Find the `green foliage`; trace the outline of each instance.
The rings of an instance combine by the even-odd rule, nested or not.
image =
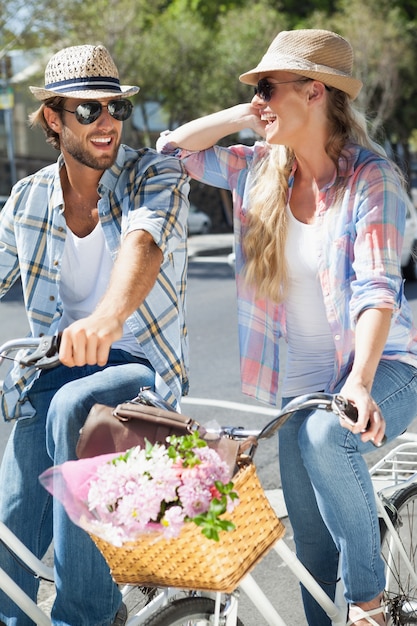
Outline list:
[[[183,467],[193,467],[201,462],[195,454],[193,449],[197,448],[206,447],[207,443],[201,438],[199,432],[196,431],[188,435],[182,436],[171,436],[167,438],[169,445],[167,452],[169,458],[175,460],[179,458],[183,459]]]
[[[301,21],[308,17],[313,11],[320,11],[327,15],[331,14],[335,10],[336,0],[304,0],[301,2],[298,0],[282,0],[282,10],[291,17],[292,26],[296,26]]]
[[[220,516],[227,512],[228,501],[233,501],[238,499],[238,495],[234,490],[234,485],[232,481],[226,484],[216,480],[215,487],[218,493],[218,497],[214,497],[211,501],[208,511],[200,514],[188,520],[193,522],[202,528],[201,533],[209,539],[219,541],[221,531],[229,531],[234,530],[235,526],[231,521],[223,519]],[[171,436],[167,438],[169,445],[168,452],[168,456],[174,460],[179,458],[183,459],[183,467],[193,467],[200,462],[193,449],[207,446],[206,442],[201,438],[199,433],[196,431],[188,435],[182,436]]]
[[[225,14],[232,9],[243,7],[247,4],[247,0],[210,0],[210,3],[206,0],[173,0],[168,9],[172,17],[179,18],[187,13],[191,13],[200,19],[205,26],[210,29],[215,29],[218,21],[219,17]]]
[[[70,0],[39,0],[27,3],[23,0],[0,0],[0,57],[12,49],[32,50],[35,57],[41,52],[46,59],[61,47],[85,43],[103,43],[115,58],[122,82],[141,85],[141,91],[134,103],[140,105],[146,122],[145,102],[154,101],[163,107],[169,127],[251,98],[251,89],[237,80],[240,74],[255,66],[266,50],[270,42],[280,30],[301,27],[319,27],[334,30],[347,37],[355,51],[355,74],[363,80],[364,87],[357,101],[360,108],[370,112],[373,135],[380,136],[382,130],[404,141],[417,125],[417,109],[414,104],[417,95],[413,71],[417,61],[417,0],[322,0],[210,0]],[[150,141],[149,128],[145,128],[141,140]]]
[[[354,51],[354,74],[363,81],[364,86],[358,98],[357,102],[361,109],[369,113],[371,135],[381,138],[381,130],[386,123],[395,113],[402,87],[402,77],[406,76],[414,63],[416,48],[412,43],[406,19],[401,11],[393,6],[391,0],[370,0],[365,4],[360,0],[339,0],[336,11],[327,21],[326,27],[339,33],[349,39]],[[315,12],[308,21],[310,27],[318,27],[323,24],[323,15]]]
[[[159,102],[167,113],[169,128],[194,118],[234,104],[238,101],[246,101],[252,97],[252,89],[238,81],[239,75],[253,65],[265,51],[270,41],[287,23],[284,16],[278,15],[265,0],[239,9],[232,9],[218,19],[216,29],[212,31],[204,27],[200,19],[191,12],[179,13],[178,4],[174,13],[169,11],[145,34],[138,79],[144,98]]]
[[[264,54],[273,38],[282,30],[288,29],[288,20],[286,16],[272,8],[266,0],[252,4],[248,4],[243,10],[232,10],[220,19],[218,35],[214,41],[214,55],[217,61],[211,73],[211,79],[207,87],[213,110],[230,106],[239,102],[249,101],[253,95],[253,88],[239,82],[239,75],[249,70],[255,66]],[[235,28],[238,23],[239,28]]]
[[[225,485],[217,480],[215,484],[221,498],[213,498],[210,504],[209,510],[205,513],[200,514],[194,517],[193,521],[196,525],[201,526],[203,535],[212,540],[219,541],[220,537],[219,532],[224,531],[230,532],[235,529],[234,523],[220,517],[227,511],[227,496],[232,500],[238,499],[238,494],[232,490],[234,486],[232,481]]]
[[[167,112],[170,128],[175,123],[182,123],[198,115],[205,104],[206,93],[204,88],[208,70],[212,64],[211,34],[196,17],[188,13],[179,18],[166,13],[143,36],[142,45],[137,58],[136,75],[142,90],[142,97],[150,101],[159,102]]]

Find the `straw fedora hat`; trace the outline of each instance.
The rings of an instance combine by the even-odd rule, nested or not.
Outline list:
[[[136,94],[140,88],[136,86],[124,86],[120,85],[118,69],[108,51],[103,45],[79,45],[65,48],[55,54],[49,61],[45,70],[45,87],[37,87],[31,86],[30,90],[38,100],[44,100],[56,96],[81,99],[92,99],[112,97],[122,95],[127,97]]]
[[[277,71],[286,71],[320,81],[330,87],[334,87],[348,94],[352,100],[356,98],[362,86],[362,82],[352,77],[353,51],[349,42],[337,34],[326,30],[314,29],[298,29],[300,30],[284,31],[280,32],[271,44],[257,67],[241,75],[238,79],[245,84],[256,85],[259,79]]]

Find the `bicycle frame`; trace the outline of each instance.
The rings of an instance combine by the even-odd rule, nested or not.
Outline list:
[[[37,624],[41,626],[50,626],[51,623],[49,618],[5,572],[0,567],[0,589],[7,595]],[[41,577],[53,581],[53,570],[42,562],[7,528],[4,523],[0,522],[0,538],[14,553],[20,559],[32,570],[37,577]]]
[[[345,619],[345,614],[331,601],[308,571],[304,568],[295,555],[286,545],[283,540],[279,540],[274,549],[299,579],[311,592],[331,618],[335,626],[343,626]],[[0,588],[24,611],[40,626],[50,626],[50,618],[1,570]],[[31,553],[4,524],[0,524],[0,538],[23,562],[27,563],[36,575],[53,581],[53,572]],[[251,575],[249,573],[240,584],[242,588],[269,624],[273,626],[285,626],[285,623]],[[156,610],[162,606],[178,593],[179,589],[167,589],[162,592],[127,622],[127,626],[139,626]],[[235,626],[237,617],[237,604],[236,595],[231,594],[228,598],[225,609],[221,612],[222,625],[229,626]],[[270,437],[283,421],[274,419],[274,425],[270,424],[261,433],[263,438]],[[327,410],[332,410],[333,396],[320,395],[320,406]],[[220,625],[220,600],[221,594],[215,594],[216,600],[216,614],[214,618],[214,626]],[[5,354],[4,349],[0,348],[0,359]],[[303,397],[305,402],[311,403],[311,398]],[[23,347],[34,345],[32,343],[24,342]],[[288,414],[282,411],[283,416]],[[241,434],[246,431],[241,430]]]
[[[345,410],[349,408],[341,397],[328,394],[310,394],[294,400],[260,431],[248,431],[243,429],[223,428],[225,435],[242,439],[250,435],[259,438],[270,438],[296,409],[315,407],[334,412],[343,418],[347,417],[351,420],[351,415],[346,416]],[[331,600],[289,547],[281,538],[273,548],[276,553],[318,602],[332,621],[333,626],[344,626],[346,622],[346,608]],[[391,534],[391,538],[408,569],[417,587],[417,574],[413,569],[392,522],[385,508],[385,499],[392,489],[396,489],[408,482],[416,480],[416,474],[405,479],[399,478],[400,472],[392,469],[388,480],[395,486],[387,486],[382,490],[375,489],[379,512]],[[11,551],[34,572],[34,575],[53,582],[53,570],[37,558],[4,524],[0,522],[0,538]],[[50,626],[51,622],[49,616],[36,605],[25,593],[4,571],[0,568],[0,589],[6,594],[34,621],[40,626]],[[241,582],[240,586],[270,626],[287,626],[252,576],[248,573]],[[36,339],[27,338],[8,342],[0,347],[0,364],[9,352],[21,348],[39,347],[37,359],[49,366],[50,348],[49,338]],[[202,594],[216,597],[216,609],[213,622],[214,626],[235,626],[237,620],[238,590],[226,597],[225,609],[220,607],[222,594]],[[157,610],[162,607],[182,590],[171,588],[163,590],[135,615],[128,619],[126,626],[139,626]],[[397,446],[388,456],[370,470],[372,475],[376,474],[401,446]]]
[[[411,453],[415,454],[417,459],[417,442],[401,444],[397,446],[380,461],[371,468],[370,473],[373,478],[374,482],[376,501],[379,515],[383,520],[390,534],[391,554],[395,547],[403,562],[413,583],[417,587],[417,572],[414,570],[387,510],[387,505],[389,509],[389,497],[399,490],[404,488],[413,483],[417,482],[417,473],[413,471],[410,475],[410,469],[415,470],[415,464],[402,460],[402,455],[406,455]],[[381,486],[377,487],[375,483],[378,479],[387,483],[385,487]]]
[[[313,577],[305,568],[285,542],[284,539],[280,539],[273,548],[276,553],[288,567],[294,575],[307,589],[322,607],[332,621],[333,626],[344,626],[346,622],[346,610],[344,605],[340,607],[329,598]],[[0,569],[0,588],[5,593],[39,626],[50,626],[51,622],[49,616],[41,610],[5,572]],[[270,626],[287,626],[270,601],[256,582],[250,573],[240,582],[240,589],[244,591],[258,611]],[[4,524],[0,523],[0,538],[33,570],[34,574],[52,581],[53,577],[53,570],[38,559],[26,548]],[[141,626],[154,612],[162,607],[181,591],[173,588],[167,588],[162,591],[135,615],[131,616],[128,620],[126,626]],[[236,626],[238,605],[237,594],[231,594],[225,610],[220,611],[220,600],[221,594],[215,594],[217,601],[217,607],[213,625]],[[409,570],[417,586],[417,577],[402,546],[401,542],[384,507],[381,497],[377,495],[378,508],[391,533],[391,537]]]
[[[316,598],[333,621],[334,626],[342,626],[345,622],[345,615],[329,598],[281,538],[273,548],[295,575]],[[22,589],[0,568],[0,589],[5,593],[39,626],[51,626],[51,621],[48,615],[32,601]],[[37,558],[4,524],[0,522],[0,539],[33,571],[36,576],[44,578],[53,582],[53,570]],[[240,588],[245,592],[267,622],[272,626],[287,626],[250,573],[241,582]],[[131,616],[125,626],[139,626],[157,610],[166,604],[172,598],[178,594],[180,590],[172,588],[167,588],[162,591],[135,615]],[[232,626],[236,625],[238,602],[232,593],[226,605],[226,609],[220,612],[220,598],[222,594],[217,592],[216,596],[218,606],[213,626],[220,625],[220,614],[225,621],[223,626]]]
[[[17,606],[23,611],[39,626],[51,626],[51,622],[50,618],[0,567],[0,589],[14,601]],[[34,575],[43,579],[53,582],[54,575],[52,568],[46,565],[40,560],[0,521],[0,538],[14,553],[19,558],[33,571]],[[164,606],[173,597],[178,594],[178,589],[168,588],[163,590],[153,599],[136,615],[131,617],[127,622],[126,626],[139,626],[157,610]]]

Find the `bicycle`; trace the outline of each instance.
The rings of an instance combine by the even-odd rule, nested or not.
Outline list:
[[[416,544],[414,540],[414,525],[417,497],[417,443],[399,444],[370,470],[374,481],[381,526],[382,550],[387,569],[385,599],[388,622],[392,626],[417,623],[417,601]],[[264,619],[270,626],[286,626],[284,622],[251,574],[247,574],[241,582],[238,589],[227,595],[169,588],[140,588],[145,605],[128,618],[126,626],[183,626],[187,625],[243,626],[242,618],[238,616],[239,602],[239,589],[243,590]],[[255,431],[237,427],[222,427],[224,436],[242,440],[252,437],[259,441],[271,437],[296,410],[315,407],[334,412],[344,418],[355,419],[351,408],[341,396],[321,393],[302,396],[295,399],[276,415],[263,429]],[[297,578],[311,593],[327,613],[334,626],[346,626],[346,607],[339,596],[333,603],[282,538],[272,548]],[[56,337],[17,339],[0,345],[0,366],[10,353],[23,349],[33,351],[15,358],[21,363],[38,367],[54,367],[58,362],[57,352],[58,346]],[[53,583],[53,569],[45,564],[26,548],[4,524],[0,522],[0,540],[34,576]],[[49,616],[43,611],[0,568],[0,587],[37,625],[46,626],[51,624]],[[143,403],[169,408],[154,392],[142,391]],[[131,592],[132,586],[125,586],[122,591],[125,598]],[[255,445],[249,454],[254,455]]]

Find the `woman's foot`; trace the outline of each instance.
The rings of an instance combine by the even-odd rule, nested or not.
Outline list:
[[[349,607],[349,614],[348,616],[349,620],[346,626],[385,626],[385,607],[381,596],[379,596],[371,601],[362,603],[352,604]]]

